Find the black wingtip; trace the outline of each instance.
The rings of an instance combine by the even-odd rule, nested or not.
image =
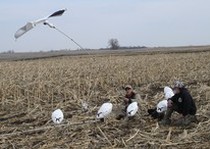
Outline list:
[[[68,9],[63,9],[58,11],[57,11],[50,15],[48,18],[53,17],[55,17],[63,15],[63,13]]]

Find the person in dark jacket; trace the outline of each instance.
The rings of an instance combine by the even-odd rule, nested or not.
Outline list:
[[[141,98],[140,94],[136,93],[133,89],[131,85],[126,85],[125,88],[126,93],[124,99],[123,103],[123,107],[120,114],[115,118],[118,120],[119,120],[125,117],[126,115],[127,108],[132,102],[136,102],[140,103],[138,102],[142,99]]]
[[[168,107],[163,119],[161,122],[161,124],[166,125],[170,125],[171,121],[171,116],[174,111],[179,112],[177,113],[182,114],[182,117],[173,124],[178,125],[188,125],[192,122],[197,122],[196,116],[195,116],[197,109],[194,101],[188,90],[187,90],[182,82],[178,81],[176,81],[174,87],[174,91],[175,95],[173,97],[168,99]]]

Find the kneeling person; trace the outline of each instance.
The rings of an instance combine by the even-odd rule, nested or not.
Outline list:
[[[174,91],[175,95],[172,98],[168,99],[168,107],[163,119],[161,122],[161,124],[165,125],[169,125],[171,122],[171,116],[174,111],[179,112],[177,113],[182,114],[182,118],[181,118],[176,122],[174,123],[177,125],[188,125],[192,122],[197,122],[196,115],[195,117],[196,111],[196,106],[194,101],[192,98],[192,97],[188,91],[185,87],[183,83],[179,81],[176,81],[174,87]]]
[[[117,117],[116,119],[119,120],[126,117],[126,112],[129,105],[133,102],[137,102],[137,103],[141,100],[141,96],[134,91],[131,85],[126,85],[125,89],[126,93],[123,103],[123,108],[121,112]]]

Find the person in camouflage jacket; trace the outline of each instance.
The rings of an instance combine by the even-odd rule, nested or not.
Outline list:
[[[123,103],[123,107],[120,114],[118,115],[116,119],[119,120],[126,117],[126,114],[127,108],[132,102],[136,102],[140,103],[138,102],[142,99],[141,98],[140,94],[136,93],[133,89],[131,85],[126,85],[125,88],[126,93],[124,99]]]

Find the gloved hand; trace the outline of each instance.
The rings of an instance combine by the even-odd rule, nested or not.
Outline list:
[[[172,100],[168,100],[168,106],[169,108],[172,107],[173,101]]]
[[[129,99],[128,98],[124,98],[124,102],[126,106],[129,102]]]

